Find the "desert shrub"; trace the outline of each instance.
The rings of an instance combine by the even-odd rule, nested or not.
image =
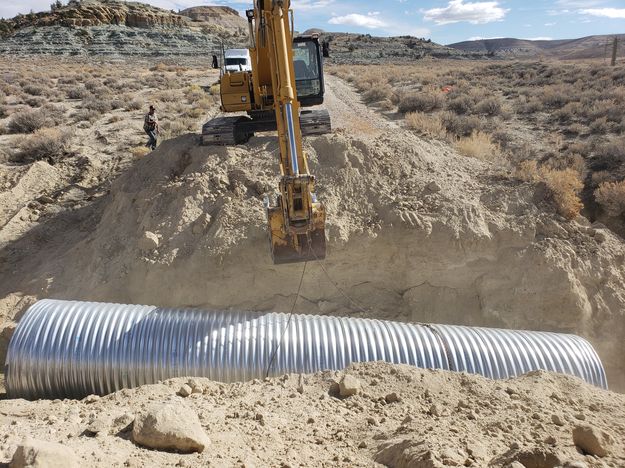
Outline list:
[[[63,77],[60,77],[58,80],[58,84],[65,85],[69,85],[76,84],[77,82],[77,78],[74,76],[67,76]]]
[[[606,117],[599,117],[589,125],[589,129],[592,134],[605,134],[609,132],[610,126],[608,122]]]
[[[559,214],[568,220],[573,219],[579,215],[583,205],[578,195],[583,187],[583,183],[580,178],[579,174],[573,169],[558,170],[544,169],[541,170],[541,176],[550,192]]]
[[[166,90],[159,92],[156,97],[156,99],[162,102],[173,102],[178,101],[179,97],[177,93],[171,90]]]
[[[206,97],[206,93],[203,89],[196,85],[192,85],[185,90],[185,95],[189,103],[192,103]]]
[[[516,103],[515,108],[517,113],[528,115],[543,111],[544,107],[541,101],[534,97],[528,99],[526,98],[522,98]]]
[[[88,122],[92,123],[96,121],[100,116],[100,115],[87,109],[79,109],[70,115],[71,118],[73,119],[74,123],[84,122]]]
[[[82,108],[96,113],[103,114],[109,112],[113,109],[113,104],[112,100],[96,98],[97,97],[92,97],[83,101]]]
[[[625,214],[625,180],[618,182],[602,182],[594,193],[595,199],[609,216],[617,217]]]
[[[133,110],[137,110],[142,109],[143,105],[141,101],[137,99],[129,100],[126,104],[125,109],[129,111]]]
[[[29,107],[35,108],[43,106],[47,102],[46,98],[38,96],[29,96],[24,99],[24,101]]]
[[[81,86],[77,86],[72,88],[67,91],[67,95],[68,99],[84,99],[90,96],[91,94],[85,87]]]
[[[514,172],[514,177],[521,181],[528,182],[538,182],[540,179],[540,173],[538,167],[537,161],[533,160],[524,160],[519,163]]]
[[[195,106],[201,109],[205,110],[211,108],[214,104],[214,100],[206,97],[204,98],[199,100],[194,103]]]
[[[499,147],[493,142],[487,133],[477,131],[466,137],[461,137],[456,143],[456,147],[460,153],[466,156],[478,159],[487,160],[493,160],[499,153]]]
[[[18,158],[20,162],[25,162],[37,160],[41,160],[56,161],[66,155],[70,148],[71,134],[67,129],[51,128],[43,128],[38,130],[33,134],[26,137],[19,143],[19,149]]]
[[[138,146],[131,149],[131,153],[134,158],[140,158],[146,155],[150,152],[150,149],[145,146]]]
[[[197,119],[202,116],[205,115],[204,109],[203,109],[199,107],[194,106],[190,108],[189,108],[183,113],[183,117],[184,117],[188,119]]]
[[[443,124],[448,132],[459,137],[468,136],[472,134],[473,132],[481,129],[481,123],[479,118],[475,116],[460,116],[450,112],[442,112],[441,119]]]
[[[474,110],[476,113],[491,116],[499,115],[502,107],[500,99],[496,97],[492,96],[491,97],[487,97],[479,101],[475,106]]]
[[[570,101],[572,97],[568,95],[563,91],[559,89],[549,88],[544,88],[538,96],[543,105],[549,108],[561,108]]]
[[[41,96],[45,93],[45,89],[43,86],[30,84],[28,85],[23,86],[22,90],[26,93],[32,96]]]
[[[468,96],[464,95],[460,95],[448,100],[446,104],[446,108],[458,114],[466,114],[470,113],[472,109],[474,104],[472,99]]]
[[[113,110],[124,108],[125,104],[123,100],[119,99],[113,99],[109,101],[109,102]]]
[[[406,113],[405,120],[407,127],[425,135],[436,138],[444,138],[446,135],[446,130],[439,116],[418,112]]]
[[[86,81],[84,85],[86,89],[94,93],[102,86],[102,82],[100,80],[96,79],[91,79],[87,81]]]
[[[42,110],[27,110],[25,111],[17,112],[12,115],[7,127],[10,133],[31,133],[45,126],[47,122],[47,118],[45,112]]]
[[[195,119],[181,119],[171,122],[164,122],[161,126],[161,136],[163,140],[174,138],[181,135],[185,134],[194,129],[196,125]]]
[[[368,104],[385,100],[389,100],[392,96],[393,92],[390,86],[385,84],[373,87],[367,91],[364,92],[362,96],[363,101]]]
[[[428,92],[408,93],[400,97],[398,104],[398,111],[402,113],[415,112],[429,112],[441,108],[444,102],[444,97],[441,92],[433,91]]]
[[[594,152],[593,162],[596,170],[611,169],[617,168],[619,164],[625,162],[625,138],[621,138],[618,140],[607,143],[598,145]]]

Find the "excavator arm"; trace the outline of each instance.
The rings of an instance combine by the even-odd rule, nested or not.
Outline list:
[[[279,163],[281,179],[279,185],[279,193],[275,206],[265,201],[273,262],[277,264],[314,260],[325,258],[326,243],[325,238],[325,210],[323,204],[317,200],[314,192],[315,178],[309,172],[307,159],[302,147],[302,135],[299,118],[300,106],[297,96],[293,58],[292,18],[290,14],[290,0],[255,0],[254,10],[247,10],[247,17],[254,26],[251,39],[252,81],[260,85],[254,87],[255,100],[262,101],[272,97],[278,136],[280,156]]]

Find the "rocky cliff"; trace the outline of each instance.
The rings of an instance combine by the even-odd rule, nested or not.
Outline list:
[[[203,7],[192,17],[139,3],[113,0],[84,0],[71,2],[66,6],[51,9],[52,11],[18,16],[9,20],[0,20],[0,54],[40,54],[114,56],[207,56],[219,49],[222,42],[229,46],[243,45],[246,40],[246,21],[233,9],[226,7]],[[185,11],[193,13],[193,8]]]

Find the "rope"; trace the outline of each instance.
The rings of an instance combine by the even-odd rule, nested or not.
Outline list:
[[[329,282],[336,288],[339,293],[343,296],[358,310],[365,315],[372,311],[364,308],[364,306],[357,301],[351,297],[334,281],[325,267],[323,262],[317,257],[313,249],[311,244],[309,242],[310,252],[314,255],[315,259],[325,274]]]
[[[266,372],[265,377],[268,377],[273,365],[274,360],[277,352],[282,343],[285,334],[290,324],[294,311],[297,301],[299,297],[305,274],[307,263],[307,260],[304,264],[297,291],[285,326],[282,331],[279,341],[274,349],[269,362]]]

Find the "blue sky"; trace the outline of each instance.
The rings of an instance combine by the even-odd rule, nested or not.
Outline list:
[[[291,0],[295,11],[296,29],[301,31],[314,27],[330,31],[341,31],[365,33],[382,36],[410,34],[419,37],[426,37],[443,44],[478,38],[511,37],[532,39],[543,38],[563,39],[598,34],[625,33],[625,0],[511,0],[489,1],[467,0]],[[11,17],[20,12],[39,11],[48,9],[52,0],[0,0],[0,17]],[[156,6],[176,10],[202,4],[201,0],[142,0]],[[206,4],[228,5],[240,11],[250,7],[252,1],[228,0],[217,0]]]

